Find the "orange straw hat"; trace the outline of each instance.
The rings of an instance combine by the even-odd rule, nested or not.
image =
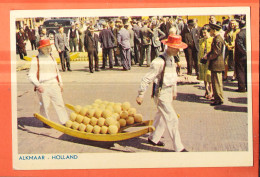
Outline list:
[[[54,43],[50,43],[50,40],[48,39],[43,39],[39,41],[40,47],[39,45],[38,49],[44,47],[52,45]]]
[[[168,39],[165,39],[161,41],[162,43],[168,46],[173,48],[184,49],[188,47],[188,45],[186,43],[182,42],[182,37],[179,35],[170,35],[169,34]]]

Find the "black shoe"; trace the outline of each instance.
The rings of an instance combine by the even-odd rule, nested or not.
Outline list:
[[[90,70],[90,73],[94,73],[93,70]]]
[[[63,68],[63,72],[66,72],[65,68],[64,70]]]
[[[182,151],[179,152],[190,152],[188,151],[184,148]]]
[[[153,145],[156,146],[164,146],[165,144],[163,142],[159,141],[158,143],[154,143],[153,141],[148,138],[148,143]]]
[[[71,72],[72,71],[69,67],[67,70]]]
[[[220,101],[221,102],[214,102],[210,104],[211,106],[222,105],[224,103]]]
[[[52,128],[50,126],[44,123],[43,122],[43,127],[46,128]]]
[[[96,72],[97,70],[97,72],[101,70],[97,69],[95,69]]]
[[[102,67],[100,68],[104,70],[105,68],[106,67]]]

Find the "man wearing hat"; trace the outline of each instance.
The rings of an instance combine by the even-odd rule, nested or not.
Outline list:
[[[38,95],[40,103],[40,114],[49,119],[50,119],[48,112],[49,106],[51,102],[52,102],[58,116],[59,120],[61,124],[65,124],[67,120],[69,120],[65,107],[64,102],[62,97],[63,85],[62,81],[61,76],[58,69],[56,60],[52,57],[51,52],[51,44],[49,39],[44,39],[39,41],[40,46],[38,48],[39,54],[31,60],[31,65],[28,76],[30,81],[32,82]],[[46,124],[43,125],[47,128]]]
[[[70,66],[70,57],[69,53],[70,49],[67,39],[65,32],[64,34],[64,29],[61,25],[59,28],[59,33],[56,34],[54,39],[55,45],[56,48],[59,54],[62,68],[63,72],[67,71],[66,70],[66,66],[68,71],[71,71]]]
[[[159,56],[161,43],[161,40],[165,38],[165,33],[160,30],[157,26],[157,22],[156,21],[152,21],[151,24],[151,29],[153,32],[152,40],[151,51],[151,61]]]
[[[213,38],[213,41],[211,47],[211,51],[204,56],[203,58],[209,60],[209,69],[211,72],[211,78],[213,91],[214,101],[215,102],[211,103],[212,106],[219,105],[223,104],[224,100],[223,95],[223,88],[222,73],[225,69],[224,64],[223,53],[223,49],[225,44],[223,39],[220,35],[221,26],[216,24],[211,23],[209,24],[210,28],[210,35],[215,38]]]
[[[151,69],[143,78],[141,82],[140,88],[136,100],[139,105],[142,105],[144,95],[150,83],[154,82],[153,87],[153,92],[152,96],[157,106],[157,112],[155,116],[153,126],[155,127],[155,131],[152,132],[148,138],[148,143],[157,146],[164,146],[164,143],[160,141],[161,137],[162,137],[165,130],[167,129],[170,135],[170,137],[173,143],[175,152],[187,152],[182,143],[181,140],[178,128],[178,118],[176,113],[172,106],[172,100],[176,99],[177,93],[177,77],[176,68],[173,56],[177,55],[180,49],[185,49],[188,45],[182,42],[181,36],[177,35],[169,35],[167,39],[162,41],[167,47],[163,54],[158,57],[152,61],[150,69]]]
[[[188,25],[183,31],[181,35],[182,35],[183,42],[185,42],[188,46],[184,51],[187,64],[187,73],[188,75],[192,75],[193,56],[192,54],[195,53],[192,51],[196,50],[193,38],[192,29],[193,29],[195,24],[193,19],[191,19],[187,21]]]
[[[94,27],[92,26],[88,27],[89,33],[87,33],[84,40],[84,44],[87,52],[88,52],[89,62],[89,69],[90,73],[93,73],[93,58],[94,56],[95,66],[95,71],[99,71],[98,60],[98,39],[99,41],[98,35],[94,33]]]

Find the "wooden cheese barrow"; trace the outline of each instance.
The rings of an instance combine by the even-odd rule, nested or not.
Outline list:
[[[131,125],[120,128],[119,132],[116,134],[98,134],[83,132],[69,128],[67,127],[52,121],[37,113],[33,115],[38,119],[44,123],[57,130],[71,136],[83,139],[91,140],[96,141],[105,141],[109,142],[114,141],[118,141],[125,140],[137,137],[153,131],[156,129],[151,125],[153,124],[153,120],[147,120],[140,123],[136,123]],[[135,131],[131,131],[127,132],[125,130],[131,127],[145,127],[143,128]],[[65,105],[70,109],[74,111],[74,106],[69,104]]]

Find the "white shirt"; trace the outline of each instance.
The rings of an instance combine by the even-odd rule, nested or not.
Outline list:
[[[59,84],[62,85],[62,81],[61,76],[57,67],[57,63],[50,55],[46,56],[41,54],[38,55],[39,59],[39,81],[37,78],[38,63],[36,57],[33,58],[31,62],[31,65],[28,76],[30,81],[36,86],[42,85],[41,84],[42,82],[49,81],[57,78],[57,74],[59,79]]]
[[[141,83],[140,88],[138,91],[138,95],[139,97],[143,97],[150,83],[153,82],[158,85],[161,78],[161,74],[163,70],[164,62],[160,57],[158,57],[152,61],[150,69],[151,69],[142,79]],[[178,77],[176,71],[176,65],[172,56],[168,56],[166,52],[165,52],[162,54],[165,58],[166,64],[163,82],[163,86],[161,87],[170,87],[174,86],[174,95],[176,95],[177,84],[177,79]]]

